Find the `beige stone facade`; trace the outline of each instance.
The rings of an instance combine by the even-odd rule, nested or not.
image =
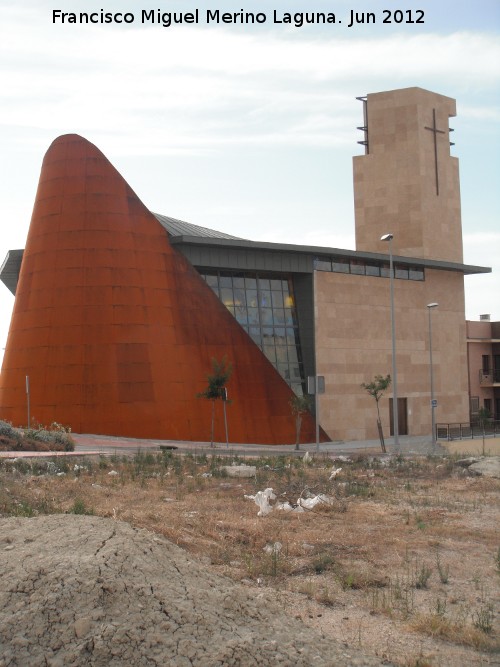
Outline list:
[[[356,250],[384,252],[378,239],[388,231],[394,234],[394,253],[407,256],[461,262],[463,258],[462,244],[460,194],[458,159],[450,155],[449,118],[456,115],[455,100],[416,87],[368,95],[366,100],[367,154],[353,158],[356,232]]]
[[[392,252],[396,256],[462,262],[462,242],[458,161],[450,156],[448,118],[455,115],[455,100],[416,88],[367,95],[365,110],[367,154],[354,158],[354,191],[357,252],[388,253],[388,244],[379,240],[383,234],[393,233]],[[317,373],[325,376],[327,391],[320,401],[321,424],[333,439],[361,439],[377,437],[375,401],[361,387],[361,383],[371,381],[376,374],[392,374],[390,278],[315,271],[315,341]],[[432,313],[433,361],[437,422],[468,422],[468,386],[463,273],[447,270],[442,270],[426,268],[424,280],[394,280],[394,289],[398,399],[406,399],[405,414],[399,425],[399,434],[424,435],[431,434],[429,331],[427,303],[439,303]],[[392,390],[380,401],[381,414],[385,435],[389,434],[389,400]]]
[[[328,390],[320,399],[321,424],[333,439],[364,439],[377,437],[375,401],[360,387],[363,382],[369,382],[376,375],[392,374],[391,327],[389,280],[385,278],[322,272],[315,273],[316,333],[317,374],[324,375]],[[399,398],[407,398],[407,434],[424,435],[431,433],[429,342],[427,303],[440,303],[432,313],[433,361],[437,422],[468,422],[467,368],[463,290],[463,276],[454,272],[427,270],[425,281],[395,280],[395,320]],[[389,391],[379,404],[385,434],[389,436]],[[400,434],[405,431],[400,422]]]

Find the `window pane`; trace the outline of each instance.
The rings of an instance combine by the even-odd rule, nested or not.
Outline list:
[[[268,279],[259,277],[258,281],[259,283],[259,288],[262,290],[270,290],[270,280]]]
[[[286,332],[285,328],[278,327],[280,328],[274,328],[274,333],[275,343],[278,345],[282,345],[286,344]]]
[[[262,342],[261,335],[260,327],[252,327],[251,325],[249,332],[252,339],[260,346]]]
[[[293,315],[293,311],[289,309],[285,309],[285,324],[288,325],[293,325],[295,324],[295,320]]]
[[[235,309],[236,316],[236,320],[237,320],[239,324],[243,325],[248,323],[248,314],[245,308],[237,307]]]
[[[337,258],[333,258],[332,263],[332,271],[337,272],[345,273],[349,273],[349,261],[346,259]]]
[[[246,306],[246,295],[244,290],[242,289],[235,288],[234,291],[234,300],[235,306]]]
[[[229,275],[225,275],[221,273],[220,278],[220,286],[223,287],[232,287],[232,277]]]
[[[233,304],[233,293],[232,289],[225,287],[221,289],[221,297],[220,297],[225,306],[232,306]]]
[[[395,269],[395,277],[399,279],[406,279],[406,281],[409,277],[409,273],[408,268],[400,266],[396,266]]]
[[[259,319],[259,313],[257,308],[248,308],[248,320],[251,325],[259,324],[260,320]]]
[[[381,264],[380,273],[381,277],[390,277],[390,265],[388,264],[383,264],[382,266]]]
[[[276,348],[273,346],[264,346],[263,350],[265,355],[268,359],[270,361],[274,364],[276,363]]]
[[[363,275],[365,274],[365,266],[364,261],[360,260],[352,259],[350,261],[350,271],[352,274]]]
[[[258,304],[257,294],[257,290],[251,289],[247,289],[246,292],[246,297],[248,307],[257,308]]]
[[[315,260],[315,268],[316,270],[325,271],[332,271],[332,262],[329,260],[323,259],[319,259],[319,258]]]
[[[284,346],[279,346],[275,348],[277,361],[280,363],[285,364],[288,362],[287,352],[287,348]]]
[[[412,280],[424,280],[424,270],[420,268],[416,267],[410,267],[409,272],[409,278]]]
[[[271,290],[277,290],[281,291],[282,290],[281,281],[280,279],[272,279],[271,278],[270,283]]]
[[[263,325],[272,325],[273,323],[273,313],[271,308],[261,308],[261,321]]]
[[[274,323],[277,324],[285,324],[285,313],[284,309],[275,309],[273,310],[274,316]]]
[[[380,276],[380,266],[377,264],[371,264],[367,263],[366,266],[366,275],[373,276]]]
[[[257,285],[257,282],[255,277],[247,276],[245,276],[245,287],[248,289],[256,289]]]
[[[283,295],[281,291],[277,292],[278,291],[273,291],[272,294],[272,304],[273,308],[283,308],[284,306],[283,299]]]
[[[204,277],[208,285],[212,287],[217,287],[218,283],[218,277],[217,275],[209,274],[205,274]]]
[[[233,276],[233,286],[239,288],[244,288],[245,282],[244,276],[242,274]]]
[[[270,308],[272,303],[271,300],[271,294],[270,290],[260,290],[259,295],[260,301],[260,305],[265,308]]]
[[[290,371],[288,365],[282,364],[278,364],[278,370],[279,372],[285,380],[289,380],[290,378]]]
[[[289,347],[288,348],[288,358],[291,363],[298,363],[297,349],[295,346],[291,346]]]

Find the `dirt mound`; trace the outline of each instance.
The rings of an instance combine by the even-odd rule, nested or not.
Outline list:
[[[52,515],[28,519],[12,518],[0,519],[0,549],[3,553],[0,592],[0,666],[46,665],[52,667],[125,665],[129,666],[158,665],[175,667],[270,666],[346,666],[380,664],[324,638],[273,606],[264,595],[256,597],[242,586],[210,572],[180,549],[162,537],[117,521],[87,516]]]

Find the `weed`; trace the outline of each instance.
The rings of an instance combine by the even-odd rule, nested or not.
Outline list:
[[[436,600],[435,607],[435,614],[442,617],[445,616],[447,607],[446,600],[442,600],[441,598],[437,598]]]
[[[416,515],[415,518],[416,525],[419,530],[423,530],[426,528],[426,524],[423,520],[419,515]]]
[[[36,513],[36,512],[31,504],[25,501],[19,501],[14,508],[14,515],[22,517],[33,517]]]
[[[355,573],[351,572],[347,572],[342,574],[340,578],[340,583],[343,591],[344,590],[359,589],[361,586],[358,578]]]
[[[87,508],[83,500],[77,498],[74,502],[72,507],[68,511],[68,513],[79,515],[93,515],[94,511],[90,508]]]
[[[497,573],[500,574],[500,545],[494,555],[494,560],[496,568]]]
[[[417,561],[415,564],[415,588],[420,589],[427,589],[428,581],[432,573],[432,569],[428,567],[425,563],[419,564]]]
[[[449,572],[450,568],[449,565],[443,565],[440,559],[439,550],[436,553],[436,565],[441,583],[444,584],[448,584],[449,580]]]
[[[490,603],[486,603],[481,606],[478,610],[472,613],[473,624],[475,628],[479,629],[479,630],[488,635],[492,633],[494,616],[493,609],[493,605]]]
[[[313,561],[312,566],[316,574],[320,574],[331,567],[335,560],[327,553],[323,553],[318,555]]]

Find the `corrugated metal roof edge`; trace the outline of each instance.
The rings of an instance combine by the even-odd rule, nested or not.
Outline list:
[[[385,254],[361,251],[313,246],[302,246],[298,245],[219,238],[200,237],[184,235],[170,238],[172,245],[209,245],[221,247],[261,250],[265,251],[307,254],[322,257],[335,256],[380,261],[389,261],[389,255]],[[404,256],[393,255],[393,261],[401,264],[433,269],[459,272],[468,275],[472,274],[491,273],[491,267],[485,267],[447,261]]]

